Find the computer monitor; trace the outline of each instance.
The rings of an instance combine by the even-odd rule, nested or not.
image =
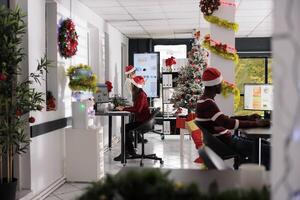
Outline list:
[[[244,109],[246,110],[265,111],[272,111],[273,109],[273,86],[270,84],[245,84],[244,87]]]
[[[95,94],[94,92],[94,99],[95,103],[108,103],[109,101],[109,97],[108,90],[106,84],[97,84],[97,89]]]

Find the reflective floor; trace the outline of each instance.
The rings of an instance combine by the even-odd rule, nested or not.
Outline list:
[[[199,165],[193,162],[197,157],[197,152],[194,145],[192,140],[186,135],[184,138],[182,145],[181,144],[179,135],[166,135],[163,141],[160,136],[155,134],[148,134],[145,136],[148,142],[145,146],[145,152],[148,154],[155,153],[164,160],[164,165],[161,166],[159,162],[155,162],[151,160],[144,160],[144,167],[153,167],[172,168],[170,169],[179,168],[187,168],[200,169]],[[89,184],[87,183],[66,183],[45,199],[48,200],[72,200],[84,193],[85,189]],[[120,142],[113,145],[113,150],[105,152],[104,156],[105,158],[104,162],[105,174],[115,174],[124,166],[119,162],[112,161],[114,157],[119,155],[120,151]],[[140,159],[136,159],[134,160],[128,160],[127,166],[140,166]],[[140,151],[140,144],[136,152],[139,153]]]

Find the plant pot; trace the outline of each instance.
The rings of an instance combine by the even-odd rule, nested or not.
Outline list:
[[[17,179],[15,178],[13,178],[12,182],[8,183],[7,182],[7,178],[4,178],[3,181],[3,183],[0,183],[0,194],[1,200],[14,200],[16,199],[16,195]]]

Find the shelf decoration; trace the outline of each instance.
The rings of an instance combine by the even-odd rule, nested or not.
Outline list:
[[[70,87],[72,91],[90,91],[95,92],[96,90],[97,78],[95,74],[92,71],[90,66],[82,64],[81,64],[74,66],[70,66],[67,71],[67,76],[71,77],[70,78],[69,87]]]
[[[49,111],[55,111],[56,109],[56,100],[51,91],[47,91],[46,96],[46,107],[47,105],[46,110]]]
[[[228,29],[234,30],[236,33],[238,30],[239,26],[238,24],[233,22],[229,22],[228,20],[222,19],[216,16],[212,15],[204,15],[204,19],[209,22],[225,28]]]
[[[216,54],[226,59],[234,61],[235,64],[238,64],[239,60],[238,54],[236,53],[236,49],[232,47],[231,48],[228,44],[224,44],[222,43],[211,39],[209,34],[207,35],[206,35],[202,44],[204,47]]]
[[[60,54],[65,58],[69,58],[76,54],[77,50],[78,42],[78,37],[77,33],[75,29],[75,25],[73,21],[69,18],[63,21],[62,21],[61,25],[59,28],[58,42]]]
[[[222,96],[226,97],[225,98],[231,95],[234,95],[234,100],[235,104],[234,106],[236,110],[239,105],[240,99],[240,92],[238,88],[237,88],[235,84],[230,83],[226,81],[223,81],[222,84],[222,88],[221,92]]]
[[[201,76],[202,72],[206,69],[207,65],[208,53],[200,44],[199,37],[200,39],[200,31],[194,30],[194,41],[192,45],[192,48],[190,52],[188,52],[188,61],[186,65],[182,67],[178,73],[178,78],[174,79],[178,86],[175,89],[171,99],[171,103],[173,103],[175,108],[180,108],[180,107],[188,109],[188,112],[195,111],[197,101],[202,94],[203,94],[204,88],[201,82]]]

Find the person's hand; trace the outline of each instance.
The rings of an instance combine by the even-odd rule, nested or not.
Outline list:
[[[249,118],[249,120],[254,121],[258,119],[261,119],[261,116],[258,114],[254,113],[254,114],[248,116]]]
[[[270,121],[268,120],[264,120],[260,119],[262,120],[256,120],[257,126],[260,127],[270,127]]]
[[[117,110],[122,111],[124,108],[124,106],[120,106],[116,107]]]

